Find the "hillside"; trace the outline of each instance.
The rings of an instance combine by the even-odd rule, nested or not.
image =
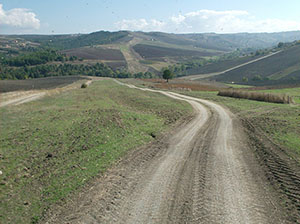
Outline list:
[[[128,32],[124,31],[114,32],[102,31],[95,32],[88,34],[83,34],[61,35],[23,35],[11,36],[9,37],[20,38],[29,41],[38,43],[44,46],[52,47],[60,49],[69,49],[78,48],[86,46],[91,46],[95,45],[108,44],[118,41],[124,38],[128,37]]]
[[[232,82],[244,84],[257,85],[287,84],[290,83],[300,83],[300,46],[299,42],[293,46],[286,49],[282,49],[280,52],[269,57],[230,71],[215,77],[214,80],[221,82]]]
[[[184,64],[189,69],[178,75],[190,75],[211,72],[234,65],[252,60],[253,56],[249,57],[246,56],[254,52],[259,48],[265,48],[275,46],[280,42],[286,42],[300,39],[300,31],[275,33],[261,33],[217,34],[213,33],[193,34],[178,34],[155,32],[138,32],[122,31],[114,32],[100,31],[88,34],[56,35],[4,35],[0,36],[0,56],[5,59],[41,50],[50,48],[56,50],[58,54],[66,55],[65,59],[61,59],[55,64],[64,64],[64,61],[71,59],[71,64],[90,65],[99,63],[103,63],[108,66],[114,71],[129,72],[133,74],[149,72],[158,75],[162,69],[166,67]],[[216,59],[216,57],[232,53],[235,52],[235,61],[230,60],[225,62]],[[211,59],[220,63],[214,63],[207,67],[202,66],[209,63]],[[296,69],[289,72],[292,76]],[[4,77],[16,77],[9,74]],[[24,75],[18,75],[19,78]],[[50,61],[48,64],[54,63]],[[19,73],[24,73],[23,70]]]

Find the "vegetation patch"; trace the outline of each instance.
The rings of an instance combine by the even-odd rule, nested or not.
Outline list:
[[[218,94],[220,96],[225,96],[230,97],[247,99],[252,100],[262,101],[276,103],[280,103],[287,104],[294,103],[294,101],[292,97],[288,95],[284,94],[267,93],[261,92],[249,91],[245,91],[229,89],[222,89],[224,90],[220,90]]]
[[[1,136],[0,169],[2,173],[0,177],[1,223],[37,223],[43,216],[50,206],[61,201],[70,194],[78,190],[94,177],[105,171],[113,162],[117,160],[129,150],[151,141],[157,135],[179,119],[190,114],[193,110],[187,103],[174,100],[157,93],[150,93],[121,86],[110,80],[95,82],[85,89],[78,89],[66,92],[60,95],[44,97],[43,99],[17,106],[9,106],[0,109],[1,115]]]

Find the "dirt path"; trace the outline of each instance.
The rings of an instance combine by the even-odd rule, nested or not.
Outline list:
[[[0,96],[0,108],[3,107],[13,105],[18,105],[36,100],[48,95],[48,96],[51,95],[67,91],[74,89],[79,88],[83,82],[89,85],[95,80],[99,80],[95,77],[91,77],[90,80],[86,81],[87,80],[81,80],[63,87],[47,90],[37,90],[21,91],[17,91],[5,93],[1,93]]]
[[[140,63],[139,61],[144,59],[139,55],[139,54],[134,51],[133,46],[142,41],[141,40],[141,39],[134,37],[133,39],[126,44],[126,49],[120,49],[122,52],[127,63],[128,67],[128,71],[132,73],[145,72],[148,70],[148,67]]]
[[[261,60],[272,56],[281,52],[282,51],[278,51],[267,55],[253,60],[236,66],[228,69],[221,72],[209,73],[207,74],[191,75],[178,78],[181,79],[195,80],[208,78],[214,76],[220,75],[233,70],[244,66]]]
[[[88,189],[75,198],[70,199],[69,203],[50,215],[46,223],[183,223],[284,223],[288,223],[287,218],[278,201],[278,195],[273,191],[261,170],[252,151],[249,147],[238,122],[232,114],[220,106],[211,102],[174,93],[147,89],[140,89],[144,91],[158,92],[172,98],[186,101],[192,105],[195,111],[195,116],[188,122],[183,123],[168,134],[154,143],[129,154]],[[137,88],[131,85],[127,85],[131,88]]]

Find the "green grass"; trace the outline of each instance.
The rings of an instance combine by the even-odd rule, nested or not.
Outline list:
[[[110,80],[94,82],[87,89],[78,89],[18,106],[12,106],[1,109],[1,136],[0,169],[3,173],[0,177],[0,196],[1,204],[0,223],[34,223],[38,222],[50,206],[57,203],[78,190],[96,176],[102,173],[129,150],[144,144],[152,140],[151,133],[160,133],[181,117],[191,114],[192,109],[187,103],[176,101],[160,94],[141,91],[121,86]]]
[[[121,45],[120,46],[120,51],[123,52],[129,52],[129,48],[128,45],[123,44]]]
[[[141,60],[139,61],[141,64],[150,65],[157,63],[155,61],[147,60]]]
[[[287,149],[290,154],[295,157],[300,163],[300,110],[299,97],[297,101],[299,103],[295,105],[269,103],[243,99],[239,99],[228,97],[217,96],[217,92],[207,92],[196,91],[192,92],[181,92],[184,94],[216,102],[228,108],[235,114],[244,119],[248,120],[262,131],[276,143]],[[270,90],[267,91],[279,93],[283,92],[292,95],[299,95],[300,88],[292,88],[288,89]]]

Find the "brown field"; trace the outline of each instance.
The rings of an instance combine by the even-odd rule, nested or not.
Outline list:
[[[41,78],[22,80],[0,80],[0,93],[16,91],[25,90],[29,90],[50,89],[65,86],[82,79],[86,79],[85,77],[77,76],[64,76],[62,77],[53,77]]]
[[[163,47],[154,46],[142,44],[138,44],[134,46],[133,45],[133,49],[144,58],[148,59],[166,57],[191,57],[198,57],[211,56],[216,55],[215,53],[205,52],[196,51],[190,50],[179,49]]]
[[[76,56],[80,58],[91,60],[116,60],[125,61],[125,59],[123,55],[120,50],[112,49],[108,49],[88,47],[83,47],[85,48],[78,48],[67,50],[61,52],[69,56]]]

